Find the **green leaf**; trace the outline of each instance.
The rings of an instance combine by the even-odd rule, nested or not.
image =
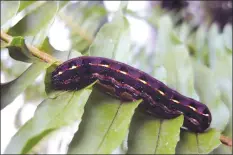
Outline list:
[[[220,100],[216,100],[216,94],[212,93],[217,89],[212,87],[215,82],[211,81],[211,77],[210,73],[205,71],[201,72],[202,74],[197,76],[196,69],[203,70],[204,65],[197,67],[193,68],[192,59],[190,58],[186,47],[181,45],[177,46],[172,45],[173,47],[172,51],[168,51],[163,54],[159,55],[156,60],[159,60],[157,66],[161,65],[160,67],[163,65],[165,69],[165,78],[163,79],[171,88],[175,89],[182,94],[186,96],[191,97],[197,100],[199,100],[210,108],[211,112],[213,115],[213,121],[210,127],[221,128],[227,124],[228,117],[225,117],[228,112],[224,104],[219,104]],[[191,149],[189,145],[194,145],[196,141],[202,142],[203,141],[208,140],[207,144],[211,144],[210,146],[207,145],[199,146],[199,152],[210,152],[214,150],[219,144],[219,137],[213,136],[213,140],[209,138],[209,134],[204,134],[201,136],[195,137],[191,136],[187,138],[182,138],[180,141],[180,148],[177,153],[193,153],[191,152],[198,153],[197,147]],[[200,89],[197,89],[197,81],[199,87],[202,87],[204,91],[200,92]],[[159,68],[156,68],[157,72],[156,77],[161,73],[161,69],[159,73]],[[211,135],[219,134],[219,132],[210,132]],[[187,136],[186,133],[189,135],[193,133],[185,132],[183,136]],[[203,98],[207,98],[210,100],[203,100]],[[221,114],[221,123],[219,118]],[[199,95],[200,99],[196,96]],[[212,145],[211,140],[213,141],[213,145]],[[213,103],[214,99],[216,102]],[[195,79],[194,77],[195,74]]]
[[[58,65],[54,63],[55,64],[53,64],[47,68],[44,82],[45,86],[45,91],[47,95],[48,96],[52,98],[56,97],[57,95],[63,92],[64,91],[57,91],[53,90],[52,86],[51,85],[51,79],[52,73],[56,68]]]
[[[68,152],[71,153],[79,153],[83,152],[88,153],[110,153],[120,145],[124,139],[126,135],[129,124],[135,108],[136,108],[139,103],[139,101],[135,103],[129,103],[119,104],[122,103],[118,100],[109,96],[103,94],[98,91],[94,91],[89,100],[79,129],[71,143]],[[124,56],[122,51],[128,52],[130,47],[129,40],[129,26],[128,22],[124,16],[119,12],[115,17],[112,22],[104,25],[97,34],[97,36],[89,49],[90,55],[101,56],[120,60],[121,61],[125,61],[126,57]],[[113,28],[116,31],[112,31]],[[101,121],[101,124],[97,123]]]
[[[1,28],[2,30],[2,26],[7,22],[13,17],[16,15],[20,4],[20,1],[1,1]]]
[[[52,55],[55,51],[56,53],[56,49],[54,49],[54,47],[50,44],[48,36],[44,39],[44,40],[42,44],[41,43],[41,47],[38,47],[43,51],[44,51],[49,54]]]
[[[165,13],[166,15],[166,11],[163,9],[162,9],[160,5],[155,5],[151,11],[151,14],[150,12],[149,16],[146,17],[146,19],[150,25],[151,24],[154,28],[158,28],[161,16],[162,18]]]
[[[76,154],[82,153],[101,154],[109,154],[115,150],[119,146],[120,146],[125,137],[127,133],[131,118],[134,113],[134,110],[142,100],[140,100],[133,102],[125,102],[121,103],[118,99],[113,98],[103,93],[96,89],[94,89],[87,104],[85,108],[86,108],[82,121],[78,130],[69,146],[68,153],[71,154],[75,153]]]
[[[208,35],[208,39],[209,55],[209,60],[210,68],[214,68],[216,64],[217,54],[221,47],[222,43],[222,38],[220,36],[219,32],[219,28],[217,24],[215,23],[213,24],[212,24],[207,35]]]
[[[228,123],[229,119],[229,111],[226,105],[222,102],[221,97],[220,91],[217,87],[216,80],[214,74],[210,69],[203,65],[198,63],[193,62],[194,70],[195,88],[200,98],[200,101],[208,106],[212,114],[212,118],[211,127],[217,129],[221,131],[223,131]]]
[[[175,150],[178,140],[179,142],[180,128],[183,123],[183,119],[184,117],[182,115],[176,118],[172,119],[159,119],[152,116],[138,112],[134,116],[131,124],[130,129],[128,140],[128,150],[127,154],[175,154]]]
[[[203,133],[198,133],[200,134],[188,132],[187,131],[181,132],[181,137],[180,141],[177,146],[176,153],[179,154],[207,154],[209,153],[219,146],[221,143],[219,139],[220,139],[220,132],[217,131],[213,129]]]
[[[20,21],[12,28],[9,30],[9,34],[16,35],[24,36],[26,38],[26,42],[37,47],[42,48],[42,45],[44,41],[47,37],[49,30],[55,18],[57,12],[59,8],[57,3],[51,2],[44,2],[44,5],[43,3],[41,4],[35,9],[30,12]],[[32,60],[28,59],[19,52],[14,52],[14,53],[10,51],[10,56],[15,59],[20,61],[27,62],[32,62],[30,61]],[[38,25],[30,25],[30,23],[31,23],[36,19],[32,19],[35,18],[42,24]],[[40,12],[47,12],[45,13],[49,15],[46,15],[46,18],[44,18],[45,15]],[[23,28],[23,26],[25,26],[28,28]],[[36,26],[40,26],[41,27],[36,27]],[[47,8],[50,7],[51,5],[51,8]],[[44,10],[47,9],[49,10]],[[37,30],[35,29],[38,28]]]
[[[32,4],[36,2],[37,1],[31,0],[29,1],[20,1],[20,6],[18,10],[18,12],[19,12],[26,8]]]
[[[56,14],[58,10],[59,7],[58,2],[54,1],[48,1],[38,7],[30,12],[21,20],[9,30],[8,34],[15,36],[34,36],[44,28],[49,25],[49,24]]]
[[[156,45],[156,51],[162,52],[171,51],[172,49],[172,45],[173,45],[171,37],[173,25],[172,23],[172,19],[169,16],[165,15],[161,17],[158,22],[158,33],[157,37],[158,39]]]
[[[5,153],[23,154],[28,153],[44,138],[50,133],[58,129],[72,124],[76,122],[81,120],[82,115],[84,111],[84,107],[91,93],[92,89],[86,88],[81,90],[73,92],[65,92],[61,95],[54,99],[47,99],[42,102],[37,109],[35,113],[33,118],[31,119],[24,125],[20,129],[12,138],[9,144],[6,149]]]
[[[179,32],[178,36],[179,36],[181,41],[183,42],[187,42],[187,40],[189,36],[191,29],[191,27],[188,23],[184,22],[181,26],[179,30]]]
[[[126,10],[128,5],[128,1],[121,1],[120,4],[119,9],[123,11],[125,11]]]
[[[75,54],[79,54],[79,52],[67,51],[61,51],[56,49],[51,45],[48,37],[46,37],[43,42],[39,48],[40,50],[45,52],[62,61],[66,61],[68,59],[69,53],[70,52],[71,52],[70,56],[71,55],[69,58],[75,53]]]
[[[179,36],[173,31],[171,31],[171,39],[174,44],[180,44],[184,41],[180,39],[183,39],[179,37],[181,36]]]
[[[89,49],[89,52],[91,56],[100,56],[105,57],[123,62],[127,62],[129,60],[126,56],[127,54],[130,50],[130,33],[129,24],[127,20],[122,14],[121,12],[117,12],[117,13],[114,18],[111,22],[104,25],[97,34],[96,38],[92,44]]]
[[[47,46],[46,42],[48,38],[48,34],[50,29],[53,24],[55,18],[56,18],[58,11],[62,9],[68,2],[67,1],[63,2],[58,1],[56,5],[57,5],[57,7],[56,11],[52,10],[48,10],[50,11],[54,11],[55,12],[50,12],[46,11],[49,13],[51,13],[51,14],[50,18],[47,18],[47,20],[44,27],[42,26],[40,30],[38,30],[37,34],[32,38],[31,45],[35,45],[34,46],[39,48],[40,49],[44,50],[44,53],[45,52],[49,54],[50,53],[56,52],[54,53],[58,54],[56,53],[61,53],[61,52],[56,50],[52,48],[47,48],[42,46]],[[52,51],[46,51],[48,50],[54,50]],[[64,55],[64,52],[61,54]],[[45,50],[43,49],[47,49]]]
[[[206,43],[207,29],[205,25],[201,26],[200,26],[197,31],[196,34],[195,40],[195,44],[197,49],[198,55],[200,55],[202,51],[204,46]]]
[[[35,80],[37,76],[39,76],[41,72],[45,70],[49,65],[49,64],[42,62],[37,62],[35,63],[34,63],[23,73],[17,78],[14,80],[8,83],[2,84],[1,87],[1,109],[2,109],[12,102],[15,98],[29,86]]]
[[[9,50],[9,54],[13,59],[25,62],[29,62],[29,63],[33,61],[33,58],[35,61],[35,57],[33,57],[33,56],[29,51],[26,45],[23,37],[13,37],[12,41],[10,43],[7,47]]]
[[[105,8],[99,4],[101,2],[94,2],[92,1],[88,2],[80,1],[82,2],[70,3],[68,4],[63,11],[59,13],[59,16],[65,23],[70,30],[71,34],[72,48],[79,52],[84,53],[88,48],[92,42],[95,34],[103,20],[104,19],[106,18],[107,12]]]
[[[131,60],[132,61],[128,63],[133,66],[134,66],[139,69],[143,71],[147,72],[150,64],[149,65],[150,58],[147,54],[146,52],[147,48],[145,46],[139,47],[135,46],[134,49],[135,47],[134,51],[130,52],[132,53]]]
[[[223,144],[222,143],[219,147],[214,150],[213,154],[232,154],[232,148]]]
[[[186,46],[182,45],[170,45],[174,47],[173,48],[172,51],[166,51],[166,52],[162,54],[158,54],[158,55],[155,60],[156,61],[155,76],[156,78],[162,76],[158,74],[162,74],[160,70],[163,68],[165,69],[165,77],[160,80],[165,83],[170,87],[178,91],[182,94],[191,97],[197,98],[197,95],[194,89],[194,85],[193,72],[191,60]]]
[[[231,54],[232,52],[232,25],[228,24],[226,24],[223,30],[223,35],[222,33],[223,37],[224,43],[226,47],[227,48],[231,50]]]

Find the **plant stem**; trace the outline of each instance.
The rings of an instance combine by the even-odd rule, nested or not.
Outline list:
[[[55,62],[61,63],[61,61],[44,52],[41,51],[37,48],[31,45],[26,45],[29,50],[34,56],[39,58],[44,61],[48,63],[52,63],[51,64]],[[10,44],[13,38],[13,37],[2,31],[1,32],[1,40],[5,41],[6,43]]]
[[[8,43],[8,44],[12,41],[13,37],[7,34],[1,30],[1,40],[2,40]]]
[[[221,135],[220,138],[220,140],[223,144],[228,146],[232,148],[232,139],[230,139],[230,138],[223,135]]]

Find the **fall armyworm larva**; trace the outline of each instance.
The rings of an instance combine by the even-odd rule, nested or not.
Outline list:
[[[167,119],[176,117],[182,114],[184,115],[184,122],[183,127],[191,131],[196,132],[202,132],[206,130],[210,125],[211,121],[211,114],[207,106],[191,98],[189,98],[168,87],[163,83],[154,78],[146,73],[141,71],[126,64],[113,60],[106,58],[100,57],[86,56],[82,56],[77,58],[71,59],[65,62],[56,68],[52,73],[52,85],[53,89],[60,90],[78,90],[90,84],[98,79],[98,84],[103,88],[104,92],[115,96],[124,101],[131,101],[139,99],[143,99],[143,102],[138,106],[143,110],[151,115]]]

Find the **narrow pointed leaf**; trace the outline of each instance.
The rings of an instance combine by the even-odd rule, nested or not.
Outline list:
[[[185,46],[181,46],[177,45],[176,46],[172,45],[173,48],[172,51],[168,51],[159,57],[160,61],[159,63],[164,65],[164,67],[166,70],[166,74],[167,74],[164,79],[161,80],[168,84],[171,88],[178,90],[180,93],[198,100],[207,105],[210,109],[211,110],[211,104],[215,104],[215,108],[211,111],[214,116],[215,117],[216,112],[219,114],[223,109],[226,113],[227,112],[222,105],[215,103],[220,100],[216,100],[214,103],[209,100],[203,100],[203,96],[204,96],[208,95],[203,92],[198,91],[196,88],[196,80],[200,83],[199,87],[205,87],[206,93],[210,93],[210,91],[215,91],[216,89],[208,87],[207,89],[206,84],[207,83],[211,83],[207,81],[209,80],[202,80],[211,75],[207,75],[208,74],[207,72],[205,76],[203,71],[203,75],[199,75],[197,80],[197,77],[196,72],[193,68],[192,60],[189,56],[188,52]],[[208,143],[211,143],[211,141],[212,140],[214,144],[217,144],[215,145],[209,145],[211,146],[204,145],[203,148],[199,149],[199,150],[203,149],[203,152],[210,152],[214,150],[219,144],[219,140],[218,137],[214,136],[211,140],[208,135],[209,134],[203,134],[202,136],[198,136],[195,140],[189,137],[185,141],[181,139],[179,145],[184,145],[184,147],[180,147],[179,151],[177,152],[179,153],[186,152],[184,153],[189,153],[191,152],[185,150],[185,148],[189,149],[189,146],[185,144],[195,145],[194,141],[195,142],[197,141],[201,142],[208,139],[210,139]],[[212,118],[216,128],[221,127],[224,123],[226,126],[226,122],[220,122],[216,123],[217,118]],[[212,136],[220,133],[216,131],[212,132]],[[188,132],[184,132],[186,133],[181,132],[184,136],[188,136],[184,134],[191,134]],[[216,126],[218,123],[223,124],[217,127]],[[196,67],[196,69],[200,69],[203,67]],[[209,99],[213,98],[212,94]],[[227,115],[225,114],[220,114],[225,116]],[[199,95],[199,100],[197,95]],[[193,78],[194,76],[195,74],[195,78]],[[213,85],[212,83],[210,86]],[[225,119],[226,117],[222,118]],[[195,150],[194,151],[196,154]]]
[[[8,34],[15,36],[33,36],[37,34],[38,32],[49,24],[51,20],[57,12],[57,11],[59,7],[58,2],[54,1],[48,1],[38,7],[34,10],[33,10],[29,13],[21,20],[9,30]]]
[[[40,47],[39,47],[41,51],[43,51],[62,61],[66,61],[68,58],[68,52],[64,51],[61,51],[56,49],[51,45],[48,37],[46,37]],[[78,53],[77,51],[76,53]]]
[[[180,128],[183,123],[183,116],[180,116],[176,118],[168,120],[164,119],[160,119],[137,112],[133,118],[132,123],[130,127],[130,130],[128,140],[128,150],[127,154],[175,154],[175,150],[178,140],[179,142]]]
[[[217,131],[213,129],[210,130],[204,133],[198,133],[200,134],[183,131],[181,134],[181,138],[180,142],[179,142],[176,150],[177,152],[177,154],[207,154],[209,153],[219,146],[221,143],[219,140],[220,136],[220,132]]]
[[[125,102],[121,103],[120,100],[114,98],[101,92],[97,89],[94,89],[86,106],[86,109],[83,118],[83,120],[80,125],[79,129],[75,135],[69,147],[68,152],[70,154],[81,154],[85,153],[97,154],[95,153],[101,154],[105,153],[109,154],[115,149],[120,146],[125,137],[127,133],[131,118],[134,113],[134,109],[137,107],[141,100],[133,102]]]
[[[35,57],[33,57],[33,56],[28,49],[26,45],[23,37],[14,37],[11,42],[7,47],[9,51],[9,54],[13,59],[26,62],[32,62]]]
[[[15,16],[17,12],[20,5],[20,1],[1,1],[1,29],[3,25],[13,17]]]
[[[139,102],[125,103],[121,103],[120,100],[111,97],[100,92],[100,90],[98,90],[93,92],[93,93],[88,101],[84,115],[83,120],[78,131],[75,135],[69,147],[68,153],[110,153],[120,145],[124,139],[126,135],[132,115]],[[91,46],[89,50],[90,55],[106,57],[119,60],[120,61],[128,61],[123,52],[128,52],[130,47],[129,30],[129,26],[128,22],[122,13],[118,13],[115,17],[112,22],[104,25],[97,34],[97,36]],[[116,31],[112,31],[113,28]]]
[[[227,124],[228,124],[229,118],[229,111],[227,107],[223,102],[221,99],[220,92],[218,88],[217,90],[217,85],[215,81],[216,80],[214,75],[212,71],[208,68],[203,65],[196,63],[194,63],[194,69],[195,85],[195,89],[197,90],[199,97],[200,95],[200,100],[204,103],[209,107],[212,114],[212,118],[211,127],[217,129],[221,131],[223,131]]]
[[[228,24],[226,24],[223,31],[223,35],[222,33],[224,42],[226,48],[230,50],[228,51],[231,51],[230,53],[232,54],[232,25]]]
[[[128,60],[125,55],[129,52],[130,48],[130,43],[129,24],[127,20],[122,14],[121,12],[118,12],[114,18],[111,22],[104,25],[97,34],[97,35],[93,43],[90,47],[89,51],[90,55],[95,56],[99,56],[106,57],[111,59],[112,58],[116,60],[118,60],[122,62],[127,62]]]
[[[37,1],[32,0],[30,1],[20,1],[20,6],[18,10],[18,12],[19,12],[26,8],[32,4],[36,2]]]
[[[169,16],[165,15],[160,18],[159,17],[158,26],[158,33],[157,37],[158,39],[156,45],[157,45],[156,47],[156,51],[163,52],[170,51],[172,46],[172,41],[171,37],[172,31],[172,27],[173,27],[171,18]],[[174,37],[173,35],[173,38],[177,38],[179,37]]]
[[[232,154],[232,148],[223,144],[219,144],[221,145],[216,149],[214,150],[213,154]]]
[[[29,86],[40,74],[43,71],[49,66],[49,64],[42,62],[36,62],[38,63],[33,63],[28,69],[17,78],[14,80],[8,83],[2,84],[1,87],[1,109],[2,109],[12,102],[15,98]]]
[[[33,118],[31,119],[24,125],[20,129],[12,138],[9,144],[6,149],[5,153],[24,154],[29,152],[46,136],[52,132],[60,128],[74,123],[81,120],[82,115],[84,111],[84,107],[91,93],[92,89],[86,88],[81,90],[73,92],[65,92],[57,97],[52,99],[47,99],[42,102],[37,109]]]
[[[75,50],[84,54],[87,50],[93,41],[93,39],[98,29],[105,20],[107,20],[106,17],[107,12],[103,5],[102,5],[100,1],[96,2],[92,1],[87,2],[81,1],[82,2],[70,3],[68,4],[63,11],[59,13],[59,17],[64,21],[66,25],[70,30],[71,34],[72,46]]]

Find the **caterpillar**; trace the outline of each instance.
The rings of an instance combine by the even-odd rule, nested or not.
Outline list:
[[[154,78],[148,74],[124,63],[113,60],[107,58],[90,56],[82,56],[68,60],[60,65],[52,72],[51,81],[52,88],[56,90],[79,90],[92,83],[97,80],[98,85],[104,92],[116,97],[123,101],[134,101],[140,99],[144,100],[139,104],[139,108],[150,115],[166,119],[174,118],[182,114],[184,115],[184,122],[182,128],[186,129],[192,132],[203,132],[209,128],[212,119],[211,114],[207,106],[204,104],[191,98],[185,96],[170,88],[160,81]]]

